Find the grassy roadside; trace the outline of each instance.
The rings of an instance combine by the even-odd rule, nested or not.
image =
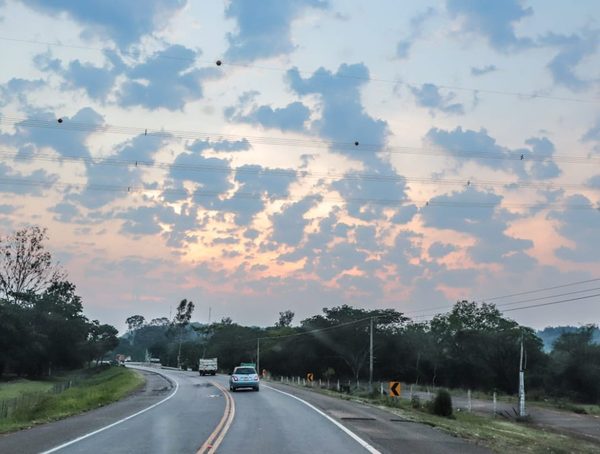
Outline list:
[[[338,398],[370,404],[390,411],[405,419],[429,425],[457,437],[469,440],[480,445],[485,446],[498,453],[514,452],[535,453],[597,453],[600,448],[597,444],[571,436],[548,431],[527,423],[519,423],[500,418],[487,417],[465,412],[456,412],[452,418],[446,418],[433,415],[421,409],[413,409],[409,400],[403,399],[396,399],[385,396],[369,397],[361,397],[338,393],[333,391],[300,386],[300,388],[310,390]]]
[[[144,378],[138,373],[131,369],[112,367],[107,369],[97,370],[83,375],[76,385],[58,394],[48,393],[48,386],[53,387],[52,382],[29,382],[17,384],[11,391],[4,391],[6,395],[15,394],[15,389],[19,389],[23,393],[18,397],[23,397],[23,405],[17,405],[6,418],[0,418],[0,434],[63,418],[111,403],[124,397],[141,386],[144,382]]]

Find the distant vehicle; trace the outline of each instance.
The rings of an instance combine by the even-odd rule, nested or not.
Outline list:
[[[217,371],[218,367],[217,358],[208,358],[204,359],[202,357],[199,361],[199,365],[198,370],[200,375],[204,376],[205,375],[215,375]]]
[[[259,378],[257,373],[254,367],[242,365],[237,367],[236,367],[230,377],[229,383],[230,385],[230,389],[233,393],[238,389],[243,388],[250,388],[255,391],[259,391]]]

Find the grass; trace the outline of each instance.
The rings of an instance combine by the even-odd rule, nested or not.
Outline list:
[[[7,432],[67,417],[109,404],[124,397],[141,386],[144,382],[144,378],[138,373],[130,369],[116,367],[112,367],[107,369],[93,370],[82,375],[76,385],[58,394],[48,393],[48,388],[44,389],[44,385],[53,386],[52,382],[36,382],[14,383],[12,394],[18,389],[23,393],[19,396],[22,404],[15,407],[6,418],[0,418],[0,433]],[[7,396],[10,391],[6,391]]]
[[[549,431],[528,423],[511,421],[501,418],[494,418],[466,412],[455,412],[451,418],[446,418],[433,415],[429,413],[422,407],[418,409],[412,408],[410,400],[365,393],[359,395],[343,394],[324,389],[312,388],[312,390],[334,397],[371,404],[392,412],[405,419],[429,425],[457,437],[465,439],[489,448],[494,452],[503,453],[509,452],[538,453],[598,453],[600,448],[597,444],[571,436]]]
[[[23,379],[18,379],[5,383],[0,383],[0,400],[12,399],[17,398],[25,394],[40,393],[48,392],[53,388],[55,381],[51,380],[38,381]]]

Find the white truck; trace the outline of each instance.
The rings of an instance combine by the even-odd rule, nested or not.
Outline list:
[[[204,376],[205,375],[215,375],[218,367],[217,358],[200,358],[199,361],[199,365],[198,370],[200,375]]]

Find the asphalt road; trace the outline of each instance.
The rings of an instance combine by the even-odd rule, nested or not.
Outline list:
[[[68,419],[8,435],[0,438],[0,452],[25,454],[37,452],[83,453],[100,452],[123,453],[198,453],[211,452],[216,448],[217,453],[303,453],[309,452],[328,453],[450,453],[454,452],[471,453],[488,452],[479,447],[447,435],[429,427],[405,421],[385,411],[282,385],[262,383],[260,392],[246,391],[228,392],[228,376],[200,377],[197,373],[161,370],[171,383],[147,371],[149,381],[144,391],[121,402]]]

